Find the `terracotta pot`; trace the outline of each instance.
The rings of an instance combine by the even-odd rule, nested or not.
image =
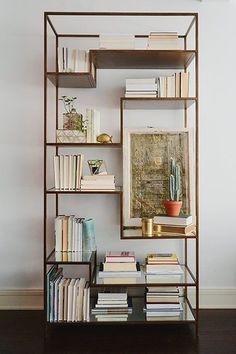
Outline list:
[[[174,201],[166,200],[164,203],[164,204],[166,211],[167,215],[170,216],[179,216],[182,205],[182,201]]]

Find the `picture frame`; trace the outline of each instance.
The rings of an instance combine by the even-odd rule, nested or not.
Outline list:
[[[146,128],[124,129],[123,168],[123,228],[141,227],[141,223],[142,217],[153,217],[159,214],[165,214],[164,204],[163,201],[168,198],[168,185],[169,163],[171,157],[175,158],[177,163],[179,163],[181,168],[181,199],[183,202],[182,213],[191,215],[193,207],[192,200],[193,191],[191,191],[192,179],[192,163],[193,151],[191,151],[192,141],[192,134],[191,130],[186,128],[180,129]]]

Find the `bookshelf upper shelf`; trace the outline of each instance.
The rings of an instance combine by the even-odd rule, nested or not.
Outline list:
[[[197,101],[195,97],[180,98],[176,97],[171,97],[163,98],[159,97],[155,98],[151,98],[139,97],[140,98],[132,97],[133,98],[122,97],[121,99],[124,109],[139,109],[137,110],[144,109],[149,109],[147,110],[154,109],[165,109],[169,110],[176,109],[181,109],[188,108]]]
[[[93,77],[90,72],[80,72],[82,73],[74,72],[69,73],[59,72],[48,72],[47,75],[48,79],[50,80],[53,85],[63,88],[94,88],[96,87],[96,83]]]
[[[104,50],[101,49],[97,50],[90,50],[90,57],[92,61],[95,65],[97,69],[183,69],[189,65],[195,57],[196,51],[192,50]]]

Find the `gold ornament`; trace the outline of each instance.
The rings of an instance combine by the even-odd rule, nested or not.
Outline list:
[[[103,144],[112,143],[112,136],[109,135],[105,133],[102,134],[98,135],[100,136],[97,136],[96,140],[98,140],[96,141]]]

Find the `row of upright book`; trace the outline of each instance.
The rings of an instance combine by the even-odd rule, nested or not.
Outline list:
[[[90,219],[81,218],[74,215],[60,215],[55,218],[55,252],[82,252],[95,251],[96,249],[95,235],[94,224],[94,220],[90,218]]]
[[[50,322],[72,322],[89,321],[90,317],[90,292],[89,283],[83,278],[67,278],[63,276],[63,269],[53,266],[47,274],[47,320]]]
[[[137,98],[142,97],[147,98],[164,97],[162,98],[169,97],[189,97],[189,72],[178,72],[170,76],[164,76],[156,78],[138,79],[126,79],[126,86],[125,97],[130,98]]]
[[[54,156],[54,181],[56,190],[76,190],[80,189],[80,185],[82,174],[83,163],[84,157],[82,154],[76,155],[64,155],[63,154]]]
[[[88,72],[89,70],[89,53],[88,51],[75,48],[62,47],[58,47],[58,71],[67,73],[70,72]]]

